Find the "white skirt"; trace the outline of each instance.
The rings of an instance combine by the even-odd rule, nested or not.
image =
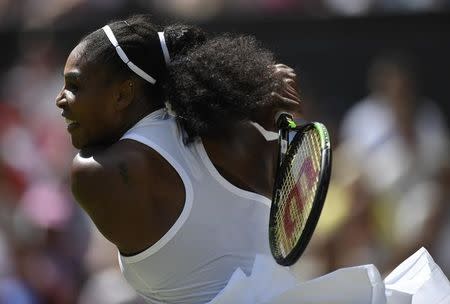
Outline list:
[[[293,274],[289,272],[289,268],[278,266],[270,256],[256,256],[251,276],[246,276],[240,268],[235,271],[227,285],[209,304],[326,304],[417,304],[450,304],[450,283],[439,267],[434,261],[426,249],[421,248],[392,271],[383,281],[377,268],[373,265],[366,265],[340,269],[328,274],[306,282],[299,282]]]

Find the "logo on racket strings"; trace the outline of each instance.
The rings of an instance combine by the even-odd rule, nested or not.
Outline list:
[[[283,220],[283,224],[285,233],[287,238],[290,239],[295,230],[296,225],[304,225],[304,223],[297,223],[298,220],[304,216],[300,216],[304,212],[305,204],[307,201],[308,197],[305,197],[306,187],[309,188],[313,187],[317,174],[314,165],[313,161],[311,157],[307,157],[303,162],[300,169],[297,180],[293,187],[290,191],[287,197],[286,202],[287,203],[284,209]]]

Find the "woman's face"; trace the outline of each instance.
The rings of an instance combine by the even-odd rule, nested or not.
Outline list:
[[[116,92],[115,87],[115,82],[108,75],[106,69],[92,63],[89,63],[86,59],[85,47],[86,43],[82,42],[72,50],[67,60],[64,70],[64,86],[56,98],[56,104],[58,108],[62,109],[61,115],[65,118],[67,125],[67,129],[71,136],[71,140],[74,147],[79,149],[94,145],[103,144],[107,144],[116,139],[117,132],[120,127],[120,117],[119,113],[114,106],[114,100]]]

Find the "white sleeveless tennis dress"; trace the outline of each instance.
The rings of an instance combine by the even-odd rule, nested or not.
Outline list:
[[[150,147],[162,156],[178,173],[184,184],[186,196],[184,207],[180,216],[168,232],[156,243],[146,250],[134,256],[123,256],[119,254],[119,262],[124,276],[131,286],[150,303],[205,303],[213,299],[226,285],[234,271],[240,267],[246,274],[250,274],[256,254],[270,255],[268,240],[268,225],[270,206],[270,200],[263,196],[237,188],[222,177],[211,162],[200,140],[188,145],[183,144],[182,132],[173,117],[169,115],[164,108],[145,117],[126,133],[122,138],[134,140]]]
[[[401,264],[383,281],[375,265],[365,265],[341,269],[310,281],[300,282],[287,267],[278,266],[270,255],[268,240],[268,225],[270,200],[260,195],[237,188],[222,177],[210,161],[201,141],[188,145],[183,145],[182,132],[172,116],[168,115],[164,108],[148,115],[127,132],[121,139],[132,139],[152,148],[168,161],[178,173],[184,184],[186,195],[185,205],[180,216],[168,232],[156,243],[145,251],[130,257],[119,256],[121,269],[127,281],[148,303],[257,304],[296,304],[300,303],[319,304],[450,304],[450,283],[439,267],[423,247]]]

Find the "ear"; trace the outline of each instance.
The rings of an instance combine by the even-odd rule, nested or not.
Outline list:
[[[119,85],[116,92],[115,105],[116,109],[120,111],[123,110],[129,106],[133,100],[135,95],[135,85],[133,81],[129,79],[128,79],[119,84]]]

